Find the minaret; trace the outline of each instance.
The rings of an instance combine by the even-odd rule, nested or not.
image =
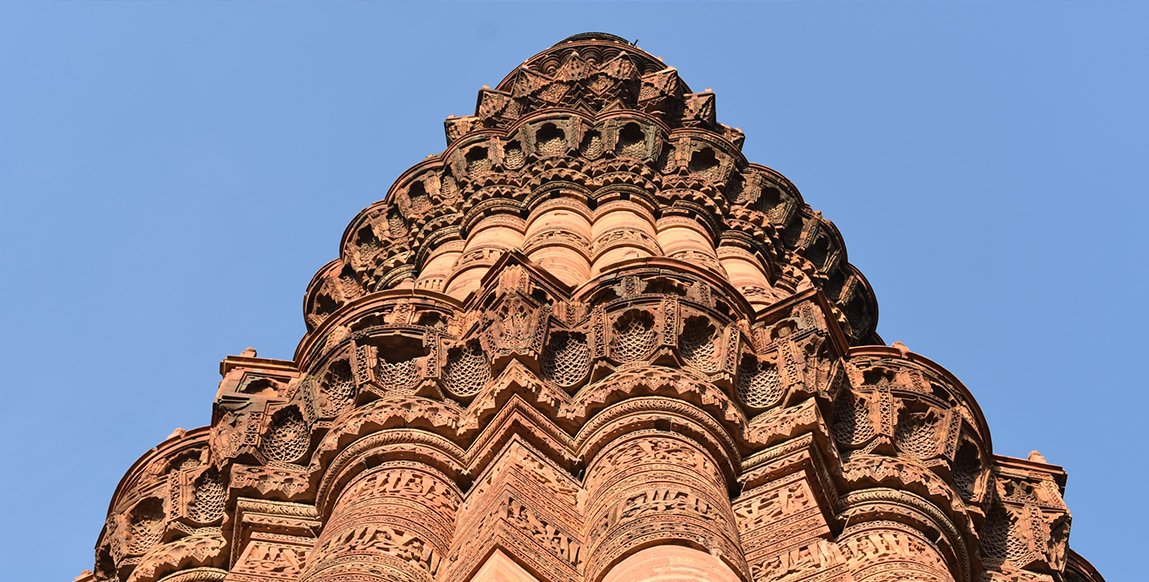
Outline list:
[[[1062,499],[1066,473],[1036,452],[1023,460],[993,454],[989,428],[970,391],[947,370],[899,343],[888,348],[875,332],[878,310],[874,292],[848,259],[841,235],[779,172],[744,159],[742,131],[718,122],[714,92],[691,90],[673,68],[613,34],[587,33],[570,37],[527,60],[493,88],[480,89],[474,115],[446,119],[446,149],[401,174],[384,199],[359,212],[343,234],[338,258],[321,268],[305,291],[306,332],[291,361],[260,358],[253,349],[224,359],[210,426],[175,433],[132,466],[115,492],[96,550],[96,567],[76,581],[157,582],[545,582],[1104,581],[1068,544],[1070,515]]]

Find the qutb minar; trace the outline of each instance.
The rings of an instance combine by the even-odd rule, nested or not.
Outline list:
[[[77,582],[823,582],[1104,582],[1095,569],[1069,548],[1070,514],[1063,501],[1066,473],[1035,452],[1027,460],[995,455],[984,417],[970,392],[945,368],[897,343],[888,348],[875,332],[879,306],[864,276],[850,264],[838,229],[807,204],[786,177],[742,157],[743,132],[717,122],[715,94],[691,90],[673,68],[612,34],[589,33],[572,36],[524,62],[494,88],[481,89],[474,115],[445,120],[447,149],[402,173],[384,199],[359,212],[344,232],[336,259],[321,268],[304,295],[305,333],[291,361],[260,358],[253,349],[224,359],[210,426],[175,433],[131,466],[116,490],[96,548],[95,567]]]

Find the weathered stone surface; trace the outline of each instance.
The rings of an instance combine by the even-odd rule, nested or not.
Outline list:
[[[210,427],[177,432],[131,467],[115,493],[87,582],[329,582],[357,580],[550,582],[707,579],[725,582],[1057,580],[1102,582],[1101,576],[1068,546],[1070,515],[1062,499],[1066,473],[1036,453],[1024,460],[993,455],[988,427],[972,395],[951,373],[899,343],[887,348],[876,334],[877,303],[863,275],[848,263],[841,236],[782,175],[742,158],[742,132],[716,122],[714,94],[692,92],[672,68],[612,35],[592,33],[569,38],[523,63],[496,87],[481,90],[475,115],[446,120],[448,148],[403,173],[386,197],[358,214],[344,234],[339,258],[320,269],[305,294],[307,332],[291,362],[260,358],[250,349],[224,360]]]

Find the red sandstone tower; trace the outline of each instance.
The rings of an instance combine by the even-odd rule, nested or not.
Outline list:
[[[691,91],[672,68],[611,34],[573,36],[528,60],[493,89],[481,89],[475,115],[446,120],[447,149],[404,172],[383,199],[360,212],[343,234],[339,257],[322,268],[307,289],[304,305],[307,330],[291,362],[258,358],[253,350],[224,359],[210,427],[178,432],[134,464],[117,488],[96,551],[96,568],[76,580],[130,582],[559,582],[1102,581],[1101,575],[1068,547],[1070,515],[1062,500],[1065,473],[1036,454],[1020,460],[992,454],[989,429],[971,393],[949,371],[898,344],[887,348],[875,333],[877,302],[863,275],[848,262],[841,237],[782,175],[741,156],[742,132],[716,122],[714,93]]]

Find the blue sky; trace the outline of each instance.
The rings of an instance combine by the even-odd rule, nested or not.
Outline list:
[[[5,402],[0,579],[69,579],[93,564],[92,549],[116,483],[136,458],[177,428],[207,424],[221,358],[254,345],[264,357],[290,358],[303,331],[302,294],[314,271],[334,257],[342,230],[359,209],[380,198],[403,169],[444,148],[443,118],[472,113],[478,88],[496,84],[521,61],[572,33],[597,29],[625,36],[677,68],[692,88],[717,91],[719,121],[745,130],[747,158],[782,171],[843,232],[851,260],[871,281],[880,303],[879,333],[947,366],[973,391],[990,422],[996,453],[1023,457],[1033,448],[1069,471],[1067,500],[1074,516],[1071,544],[1112,580],[1132,579],[1142,570],[1139,519],[1132,516],[1130,492],[1149,479],[1140,429],[1149,409],[1139,347],[1145,328],[1149,103],[1149,5],[1136,3],[616,4],[149,4],[1,3],[0,18],[0,351]]]

